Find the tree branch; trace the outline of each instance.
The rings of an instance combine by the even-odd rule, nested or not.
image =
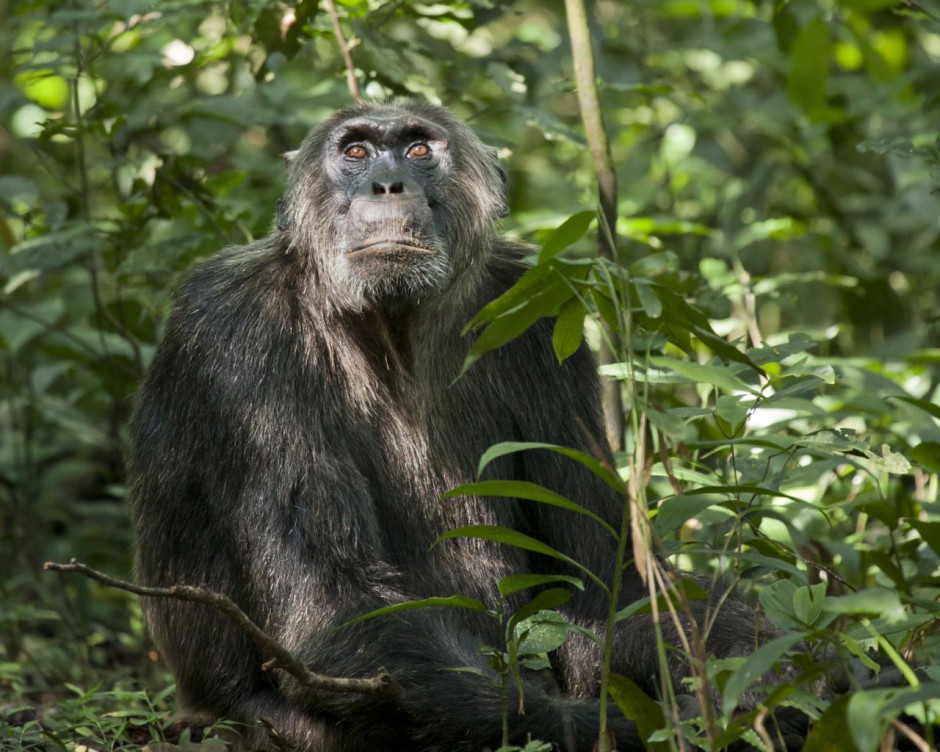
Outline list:
[[[595,64],[584,0],[565,0],[568,27],[571,44],[576,87],[581,115],[597,181],[602,218],[606,228],[602,226],[599,235],[599,244],[605,257],[613,261],[617,260],[615,243],[617,211],[617,181],[610,151],[608,138],[600,108],[596,80]]]
[[[336,7],[333,0],[323,0],[324,6],[331,19],[334,35],[343,57],[346,73],[347,85],[351,96],[355,99],[361,98],[359,83],[355,73],[355,68],[351,52],[356,43],[347,41],[341,25]]]
[[[225,614],[267,655],[272,657],[261,665],[264,671],[278,669],[288,673],[304,685],[313,689],[346,694],[384,695],[397,700],[402,692],[392,676],[382,669],[376,677],[363,679],[328,677],[312,672],[284,646],[254,623],[246,613],[226,595],[204,587],[185,585],[175,585],[168,588],[145,587],[112,577],[71,558],[68,564],[45,562],[43,569],[67,573],[80,573],[109,587],[120,589],[140,596],[168,598],[206,604]]]

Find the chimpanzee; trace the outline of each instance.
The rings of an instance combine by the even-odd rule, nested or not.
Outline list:
[[[360,103],[333,116],[310,133],[291,162],[276,224],[267,238],[223,252],[197,269],[182,289],[138,398],[129,454],[139,579],[145,585],[200,584],[230,595],[252,619],[320,674],[367,678],[386,668],[402,690],[398,699],[313,691],[281,672],[262,672],[263,655],[228,619],[202,604],[148,598],[144,605],[152,636],[172,667],[183,702],[250,725],[264,717],[295,749],[310,752],[479,750],[500,745],[500,693],[477,675],[447,669],[487,666],[478,648],[501,644],[495,624],[471,611],[453,608],[407,611],[336,630],[336,626],[382,606],[430,596],[467,595],[495,604],[499,578],[515,573],[565,573],[560,562],[478,539],[455,539],[431,546],[443,532],[467,524],[499,525],[524,532],[556,548],[611,581],[615,543],[596,523],[579,514],[520,500],[473,498],[441,502],[443,492],[476,479],[477,462],[488,447],[506,440],[547,442],[607,455],[594,360],[585,348],[559,366],[553,353],[549,320],[479,361],[457,379],[473,338],[460,333],[473,314],[512,285],[524,269],[525,247],[497,235],[496,220],[505,213],[505,176],[492,153],[455,115],[429,104],[400,100],[383,104]],[[586,752],[597,738],[599,649],[574,635],[551,657],[557,692],[526,679],[525,714],[510,715],[512,738],[532,737]],[[542,450],[508,455],[488,466],[485,478],[538,481],[618,525],[623,500],[588,472],[557,454]],[[658,664],[652,623],[641,617],[620,625],[612,668],[648,688],[655,689]],[[732,600],[711,624],[708,651],[720,655],[744,654],[755,644],[754,614]],[[569,621],[602,632],[608,605],[599,589],[589,585],[561,609]],[[621,751],[640,747],[634,726],[614,712],[610,720]],[[638,577],[628,566],[623,603],[645,595]],[[266,745],[263,733],[249,731],[242,745],[252,750]],[[662,620],[666,639],[677,643],[671,620]],[[685,673],[681,660],[675,660],[675,682]]]

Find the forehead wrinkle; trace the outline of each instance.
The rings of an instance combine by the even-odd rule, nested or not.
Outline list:
[[[442,128],[427,120],[409,115],[391,115],[386,117],[376,116],[351,118],[343,123],[339,131],[337,141],[341,143],[359,139],[369,140],[374,143],[388,145],[398,143],[408,138],[435,140],[444,138]]]

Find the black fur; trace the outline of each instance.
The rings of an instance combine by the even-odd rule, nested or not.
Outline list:
[[[311,133],[292,162],[275,230],[257,243],[225,251],[198,269],[182,289],[138,400],[129,455],[138,543],[138,577],[144,585],[202,584],[230,595],[254,620],[318,672],[339,677],[367,677],[386,667],[404,690],[400,705],[381,698],[309,691],[281,673],[262,673],[263,655],[224,617],[201,605],[151,598],[144,606],[154,639],[171,665],[186,704],[251,724],[265,716],[299,751],[330,752],[365,750],[469,750],[499,746],[499,694],[480,678],[445,669],[485,665],[477,648],[500,643],[491,624],[464,610],[434,609],[381,618],[335,632],[332,627],[384,605],[421,597],[461,594],[495,603],[499,578],[514,573],[563,571],[552,561],[533,558],[512,547],[459,539],[431,548],[438,535],[461,524],[499,524],[532,534],[610,579],[615,545],[597,525],[581,516],[525,502],[476,498],[439,502],[443,492],[474,479],[477,462],[487,447],[505,440],[545,441],[591,451],[605,446],[594,361],[584,349],[559,367],[551,349],[551,323],[542,321],[524,336],[478,362],[455,382],[470,343],[460,329],[479,308],[509,287],[520,274],[523,248],[496,236],[494,221],[504,212],[504,178],[490,151],[453,115],[428,105],[398,101],[387,105],[363,104],[338,114]],[[513,739],[532,736],[562,745],[573,724],[576,750],[590,750],[597,733],[598,650],[574,637],[552,659],[560,692],[553,695],[534,682],[525,688],[526,715],[512,715]],[[531,480],[552,488],[618,524],[622,500],[580,467],[549,452],[527,452],[493,462],[486,477]],[[622,626],[613,669],[652,689],[658,669],[650,624],[640,618]],[[753,613],[732,603],[713,626],[709,649],[724,655],[745,652],[754,640]],[[570,620],[600,631],[608,608],[601,593],[590,588],[563,609]],[[611,713],[620,751],[639,747],[633,726]],[[432,143],[432,155],[421,162],[401,157],[410,140]],[[358,160],[344,153],[349,143],[367,138],[374,155]],[[645,594],[629,566],[624,604]],[[249,733],[246,747],[264,746],[264,735]]]

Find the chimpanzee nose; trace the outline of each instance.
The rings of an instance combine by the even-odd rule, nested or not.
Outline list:
[[[417,199],[423,195],[421,185],[399,165],[381,164],[375,167],[359,186],[355,194],[362,199],[382,202],[392,200],[402,200]]]
[[[372,181],[372,194],[375,196],[403,194],[404,190],[404,183],[401,181],[382,180],[384,181]]]

